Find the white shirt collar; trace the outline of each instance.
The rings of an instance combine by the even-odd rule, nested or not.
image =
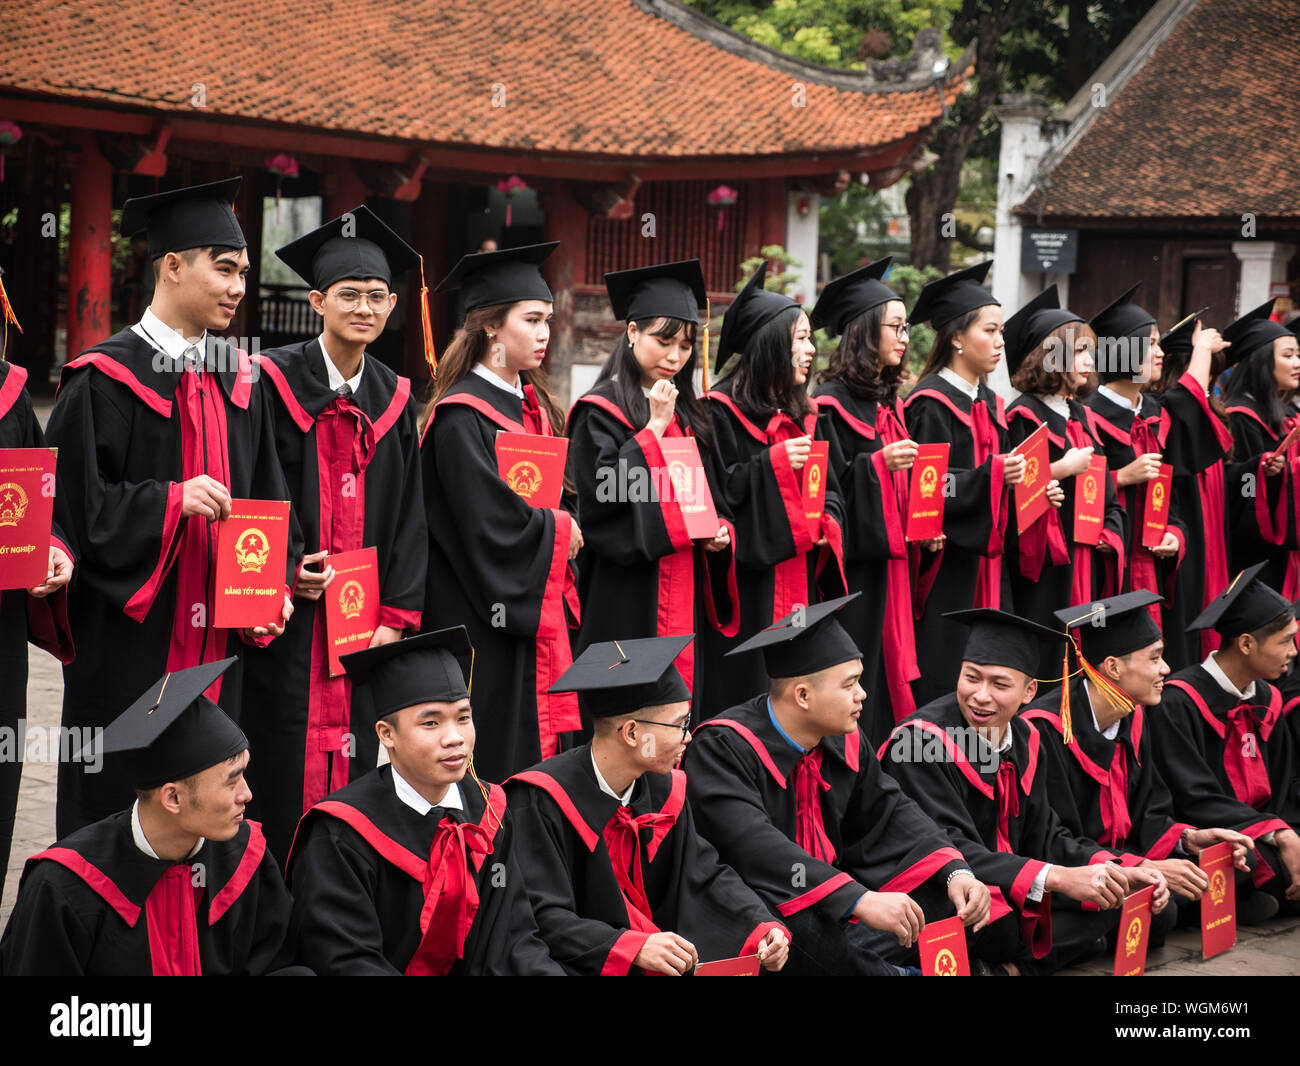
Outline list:
[[[147,307],[140,322],[132,327],[133,331],[156,349],[160,349],[167,355],[176,360],[183,359],[187,350],[193,347],[198,349],[201,361],[206,350],[206,331],[192,343],[165,323],[151,309]]]
[[[508,384],[499,376],[481,363],[476,363],[471,371],[483,378],[497,387],[510,392],[522,400],[524,396],[523,390],[518,383],[518,377],[515,385]]]
[[[963,392],[967,397],[973,401],[978,397],[979,387],[978,383],[972,384],[948,367],[944,367],[938,371],[938,376]]]
[[[1256,684],[1253,680],[1245,690],[1238,690],[1219,666],[1215,657],[1215,653],[1211,652],[1203,662],[1203,667],[1224,691],[1242,701],[1253,699],[1256,688]]]
[[[133,840],[137,849],[149,857],[155,859],[161,859],[149,843],[143,831],[139,816],[139,802],[138,798],[132,806],[131,817],[131,824]],[[205,839],[200,837],[194,847],[185,858],[193,858],[205,843]]]
[[[345,383],[349,386],[353,395],[357,392],[361,378],[365,368],[365,358],[364,353],[356,374],[351,378],[345,380],[332,359],[326,347],[324,332],[318,339],[325,361],[329,389],[336,393]]]
[[[1090,711],[1094,726],[1102,736],[1111,741],[1115,740],[1119,731],[1122,719],[1118,719],[1104,730],[1100,726],[1095,713],[1095,709],[1092,704],[1090,688],[1085,681],[1084,690],[1089,702]]]
[[[1141,408],[1142,394],[1138,393],[1133,402],[1129,400],[1106,385],[1099,385],[1097,392],[1118,406],[1122,408],[1136,412]]]
[[[1069,416],[1069,406],[1068,401],[1065,397],[1058,395],[1052,395],[1048,396],[1039,396],[1038,399],[1050,410],[1068,420]]]
[[[422,816],[427,814],[435,805],[430,803],[392,767],[391,773],[396,796],[402,802]],[[462,796],[459,786],[453,783],[449,787],[441,802],[436,805],[447,809],[464,810],[464,805]]]
[[[593,749],[591,753],[592,765],[596,781],[600,790],[607,795],[615,799],[623,806],[629,806],[631,796],[636,784],[635,779],[622,796],[618,795],[605,780],[596,763]]]

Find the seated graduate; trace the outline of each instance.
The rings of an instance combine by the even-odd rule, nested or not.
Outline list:
[[[80,829],[27,861],[13,913],[0,943],[0,975],[151,976],[257,975],[286,970],[291,899],[258,824],[242,817],[251,795],[243,775],[250,759],[247,740],[237,725],[203,693],[236,659],[228,659],[168,673],[104,730],[99,755],[119,753],[138,798],[131,808]]]
[[[1115,927],[1125,896],[1147,884],[1156,884],[1152,911],[1158,914],[1169,900],[1168,887],[1159,871],[1149,867],[1123,867],[1095,841],[1071,833],[1053,811],[1040,761],[1041,735],[1016,713],[1036,696],[1035,672],[1041,658],[1043,641],[1062,641],[1063,634],[999,610],[978,609],[948,613],[948,619],[970,625],[955,693],[924,706],[898,726],[879,753],[885,768],[943,829],[968,860],[973,871],[1020,912],[1024,949],[1006,970],[1035,976],[1052,973],[1089,953],[1095,942]],[[1052,909],[1051,892],[1101,909]]]
[[[1267,564],[1261,563],[1240,572],[1189,627],[1197,630],[1212,626],[1220,636],[1220,647],[1201,662],[1176,673],[1165,684],[1162,702],[1151,718],[1156,764],[1172,792],[1176,816],[1193,824],[1227,825],[1254,839],[1260,856],[1251,881],[1277,899],[1300,901],[1300,795],[1300,745],[1282,715],[1283,697],[1273,683],[1295,656],[1297,627],[1293,605],[1258,578]],[[1238,909],[1258,920],[1268,916],[1268,905],[1239,894]]]
[[[956,912],[974,932],[990,922],[991,896],[938,826],[883,772],[859,723],[863,700],[861,653],[834,615],[858,593],[797,610],[743,643],[736,652],[762,651],[770,681],[770,690],[701,725],[686,759],[688,795],[704,833],[725,861],[790,925],[793,934],[789,972],[810,975],[899,975],[895,961],[909,961],[927,914],[939,919]]]
[[[721,864],[713,847],[697,832],[686,796],[686,775],[674,768],[690,739],[690,703],[685,682],[673,663],[693,634],[592,644],[555,684],[558,690],[578,692],[583,711],[594,723],[593,739],[510,778],[506,787],[519,828],[520,856],[538,925],[551,954],[570,974],[623,975],[639,970],[675,976],[690,973],[699,962],[756,955],[766,971],[781,970],[788,955],[789,934],[733,870]]]
[[[292,936],[299,959],[323,975],[560,975],[540,940],[514,850],[513,828],[501,787],[481,784],[471,768],[476,736],[467,681],[473,654],[464,626],[440,630],[345,655],[341,660],[352,681],[374,707],[376,734],[391,760],[312,806],[301,821],[285,873],[295,893]],[[473,786],[461,785],[468,769]]]
[[[1070,637],[1081,667],[1066,686],[1034,701],[1020,716],[1041,733],[1040,749],[1051,807],[1074,836],[1093,839],[1114,853],[1123,866],[1153,866],[1164,875],[1172,892],[1189,901],[1199,900],[1209,881],[1194,859],[1204,848],[1225,840],[1233,841],[1239,870],[1248,871],[1247,852],[1255,850],[1250,838],[1229,828],[1198,828],[1175,819],[1172,796],[1154,761],[1151,729],[1145,728],[1144,709],[1158,707],[1169,669],[1162,656],[1164,641],[1151,609],[1161,599],[1146,589],[1054,612]],[[1176,906],[1157,916],[1151,928],[1152,946],[1158,946],[1177,919]]]

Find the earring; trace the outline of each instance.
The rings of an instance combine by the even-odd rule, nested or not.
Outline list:
[[[493,340],[496,334],[489,332],[488,331],[487,336],[488,340]]]
[[[963,351],[962,347],[959,345],[955,348],[956,354],[961,355]]]

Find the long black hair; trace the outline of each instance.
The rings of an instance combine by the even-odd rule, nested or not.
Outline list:
[[[1246,357],[1234,367],[1224,387],[1224,394],[1227,402],[1243,398],[1251,399],[1274,435],[1280,435],[1283,422],[1287,415],[1279,394],[1275,373],[1274,341],[1270,340]]]
[[[722,380],[728,384],[731,397],[745,414],[763,420],[780,410],[798,422],[813,411],[805,385],[795,385],[792,361],[794,327],[803,310],[796,306],[782,311],[762,326],[734,361],[733,369]]]
[[[845,328],[837,347],[830,356],[827,368],[819,376],[819,382],[839,381],[856,399],[888,403],[892,403],[896,397],[899,382],[904,368],[903,363],[881,367],[878,341],[887,301],[855,317]]]
[[[918,380],[922,380],[951,364],[955,349],[954,341],[957,334],[966,330],[978,320],[984,307],[980,307],[964,313],[956,319],[945,324],[938,330],[930,353],[920,374]]]

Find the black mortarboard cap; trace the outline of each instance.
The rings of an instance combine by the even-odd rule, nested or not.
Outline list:
[[[415,266],[420,261],[418,253],[363,204],[276,250],[276,256],[315,289],[324,292],[335,282],[346,279],[362,280],[379,279],[391,286],[394,277]]]
[[[1058,288],[1054,283],[1031,300],[1007,320],[1004,325],[1005,351],[1008,374],[1014,375],[1025,359],[1053,330],[1070,323],[1084,321],[1080,315],[1060,307]]]
[[[1132,297],[1143,284],[1139,281],[1131,286],[1111,303],[1101,310],[1090,320],[1090,324],[1099,338],[1145,337],[1149,335],[1150,327],[1156,323],[1154,316],[1132,301]]]
[[[1138,590],[1109,598],[1092,601],[1054,612],[1055,616],[1067,630],[1075,630],[1082,655],[1090,663],[1097,664],[1110,656],[1121,657],[1161,641],[1162,634],[1148,607],[1162,602],[1161,597],[1150,590]]]
[[[413,636],[341,656],[340,661],[354,685],[364,685],[370,692],[374,717],[378,719],[406,708],[432,702],[454,703],[470,695],[467,680],[472,672],[472,649],[465,626],[457,626]]]
[[[766,291],[764,287],[768,263],[764,260],[746,282],[723,315],[714,368],[715,373],[719,371],[731,354],[743,351],[763,326],[783,311],[801,306],[797,301],[781,293]]]
[[[886,256],[866,266],[834,279],[826,284],[810,316],[813,329],[824,328],[831,337],[842,334],[849,323],[862,314],[891,300],[902,300],[901,296],[883,281],[893,261],[893,256]]]
[[[826,668],[861,658],[862,653],[847,632],[834,617],[835,613],[862,593],[856,592],[850,595],[799,608],[751,637],[727,654],[732,655],[758,650],[762,651],[768,676],[772,678],[800,677],[810,675]]]
[[[553,301],[553,296],[540,271],[539,266],[558,246],[560,242],[549,242],[490,252],[464,255],[450,273],[437,287],[435,291],[462,290],[464,310],[468,312],[481,307],[509,304],[527,300]]]
[[[120,753],[131,787],[145,790],[190,777],[243,752],[249,746],[246,736],[229,716],[203,693],[237,660],[233,657],[168,673],[104,729],[101,751],[106,754]]]
[[[236,177],[212,183],[129,199],[122,207],[119,229],[123,236],[130,237],[141,231],[147,232],[149,258],[154,260],[167,253],[209,247],[240,249],[246,247],[246,238],[233,212],[233,203],[242,178]]]
[[[1222,334],[1224,340],[1231,342],[1232,347],[1226,350],[1229,365],[1233,365],[1279,338],[1293,338],[1296,334],[1270,318],[1275,300],[1271,299],[1248,312],[1223,329]]]
[[[1062,644],[1065,638],[1064,633],[1009,613],[990,608],[976,608],[946,613],[942,617],[966,624],[970,627],[962,659],[981,665],[1001,666],[1018,670],[1034,679],[1043,658],[1043,644]]]
[[[1224,638],[1230,639],[1242,634],[1254,632],[1292,608],[1292,603],[1258,578],[1267,563],[1260,563],[1238,573],[1228,587],[1215,597],[1187,627],[1189,631],[1213,628]]]
[[[991,259],[932,281],[923,287],[909,316],[909,323],[929,322],[936,330],[969,312],[985,306],[1001,304],[983,284],[993,264]]]
[[[1160,337],[1160,347],[1166,354],[1189,355],[1193,348],[1193,337],[1197,321],[1204,312],[1210,308],[1206,306],[1180,320]]]
[[[552,693],[577,692],[583,710],[592,718],[604,718],[633,713],[644,707],[690,701],[690,692],[675,664],[676,658],[694,638],[693,634],[594,643],[588,647],[547,691]]]
[[[704,276],[698,258],[684,261],[608,273],[603,276],[615,318],[624,321],[637,321],[665,317],[694,322],[705,309],[707,300]]]

